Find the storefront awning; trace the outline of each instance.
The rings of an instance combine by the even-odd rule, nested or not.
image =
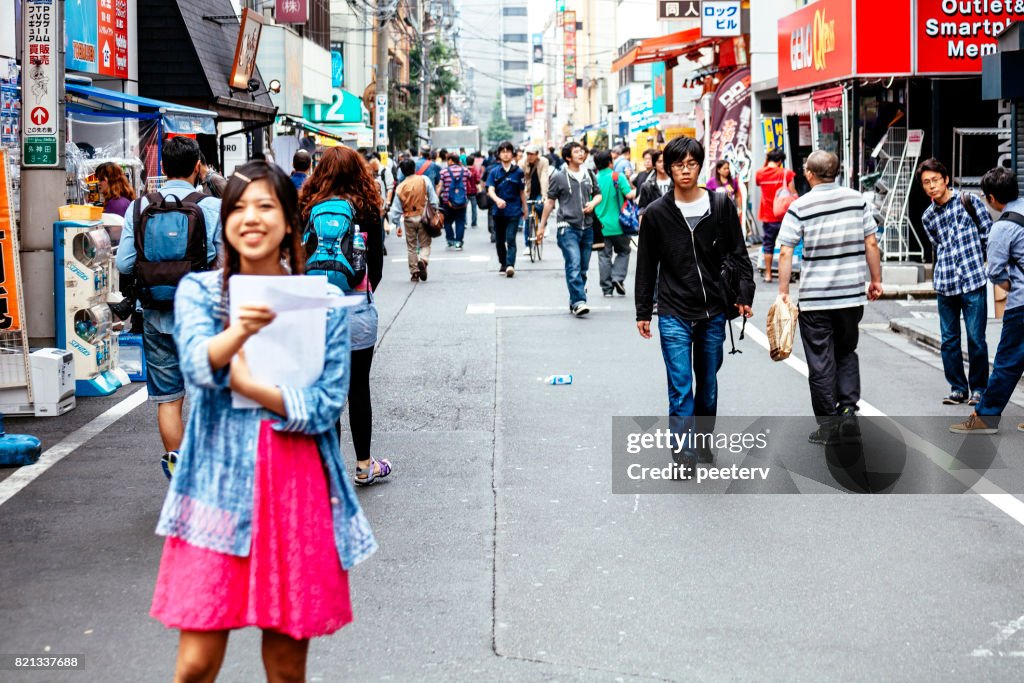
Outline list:
[[[342,141],[352,139],[356,136],[354,133],[346,135],[344,131],[332,130],[337,127],[333,127],[315,123],[301,117],[287,115],[280,118],[280,123],[287,124],[300,128],[306,131],[327,137],[335,140]]]
[[[782,114],[785,116],[809,116],[811,111],[811,103],[809,95],[805,93],[800,95],[786,96],[782,97]]]
[[[215,112],[157,100],[136,95],[108,90],[87,85],[67,82],[65,87],[66,93],[100,105],[100,112],[114,113],[131,118],[162,118],[166,132],[195,134],[197,133],[216,134],[214,119],[218,116]],[[116,106],[112,104],[137,106],[141,109],[156,110],[160,116],[136,116],[137,112],[127,110],[122,106]],[[96,110],[72,103],[67,104],[69,111],[90,114],[95,114]]]
[[[844,86],[838,86],[823,90],[815,91],[811,96],[813,108],[816,113],[823,113],[833,111],[841,110],[843,106]]]
[[[612,71],[615,72],[634,64],[639,64],[668,61],[701,48],[711,46],[721,41],[721,38],[703,38],[699,27],[655,38],[651,38],[643,41],[629,52],[616,60],[612,66]]]

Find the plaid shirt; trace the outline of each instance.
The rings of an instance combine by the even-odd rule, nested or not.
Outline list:
[[[951,296],[972,292],[984,286],[987,282],[985,266],[985,247],[992,224],[992,219],[983,201],[971,192],[966,195],[972,203],[978,218],[977,225],[964,206],[960,192],[954,191],[950,200],[941,206],[934,202],[923,212],[922,221],[929,238],[936,249],[936,259],[933,278],[934,289],[940,295]]]

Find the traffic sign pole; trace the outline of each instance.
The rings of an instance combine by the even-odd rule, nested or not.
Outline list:
[[[57,219],[57,207],[65,203],[67,177],[65,169],[65,145],[66,129],[64,99],[64,0],[23,0],[22,5],[22,143],[20,246],[26,321],[30,344],[34,346],[53,346],[56,337],[54,279],[53,224]]]

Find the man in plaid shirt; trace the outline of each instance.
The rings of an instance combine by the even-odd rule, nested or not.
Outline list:
[[[951,190],[949,170],[939,161],[931,157],[918,166],[918,175],[924,191],[933,200],[922,216],[923,225],[936,251],[933,281],[937,295],[941,334],[941,354],[946,378],[952,390],[943,400],[944,404],[978,404],[987,386],[989,377],[989,363],[986,339],[986,291],[985,250],[992,219],[982,200],[975,195]],[[969,377],[964,374],[961,344],[960,314],[963,315],[968,341]]]

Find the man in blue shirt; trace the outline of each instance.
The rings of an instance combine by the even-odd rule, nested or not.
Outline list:
[[[989,363],[986,339],[986,300],[985,245],[992,220],[982,200],[973,194],[956,192],[949,187],[950,176],[944,164],[931,157],[918,166],[918,175],[924,191],[933,200],[922,216],[923,226],[936,250],[933,284],[936,291],[941,334],[941,355],[946,378],[952,390],[942,401],[946,405],[963,404],[976,405],[987,387],[989,376]],[[960,321],[962,313],[967,334],[969,377],[964,374],[962,355]]]
[[[158,427],[165,451],[162,461],[165,473],[169,478],[173,471],[183,434],[182,408],[185,388],[173,335],[174,310],[156,310],[144,308],[143,346],[147,364],[147,388],[150,400],[158,404]],[[158,190],[164,197],[173,196],[183,200],[195,191],[196,178],[199,173],[200,149],[195,140],[179,136],[170,139],[163,144],[161,157],[162,167],[167,179]],[[140,212],[149,204],[145,197],[141,197],[128,206],[115,262],[119,271],[125,274],[134,274],[137,255],[134,236],[135,224],[135,203],[140,202]],[[207,257],[209,263],[216,264],[221,243],[220,198],[207,197],[198,202],[203,214],[207,238]]]
[[[988,259],[987,274],[990,281],[1008,293],[1001,334],[991,375],[986,389],[973,414],[965,422],[950,426],[951,432],[963,434],[996,434],[999,419],[1024,371],[1024,264],[1024,201],[1019,198],[1017,179],[1013,172],[1003,167],[996,167],[985,174],[981,182],[982,191],[991,207],[1003,213],[993,225],[989,234],[987,255]],[[1024,432],[1023,423],[1017,429]]]
[[[499,272],[509,278],[513,278],[516,253],[515,238],[520,219],[525,219],[527,214],[527,202],[524,173],[518,165],[513,164],[514,148],[510,141],[502,141],[498,147],[499,163],[493,166],[487,176],[488,195],[492,203],[491,214],[493,214],[496,249],[500,268]]]
[[[293,169],[291,173],[290,177],[297,190],[300,190],[307,177],[312,164],[312,159],[308,151],[300,149],[294,154],[292,165]]]

